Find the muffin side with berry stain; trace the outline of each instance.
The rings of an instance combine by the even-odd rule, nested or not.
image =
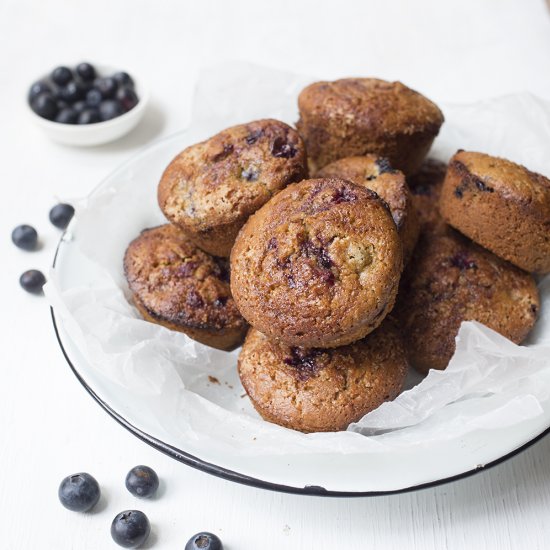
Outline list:
[[[237,234],[248,218],[274,195],[291,183],[307,178],[307,162],[304,144],[296,131],[288,125],[274,119],[264,119],[232,127],[203,142],[190,146],[178,155],[165,170],[158,187],[158,200],[161,209],[169,221],[179,226],[192,241],[204,250],[217,256],[228,257]]]
[[[124,258],[124,271],[137,308],[145,319],[185,334],[201,343],[223,350],[231,350],[241,344],[248,326],[240,314],[231,295],[229,281],[229,265],[226,259],[213,257],[198,248],[178,229],[170,224],[154,228],[145,230],[129,245]]]

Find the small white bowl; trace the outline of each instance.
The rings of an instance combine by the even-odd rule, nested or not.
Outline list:
[[[134,108],[118,117],[107,121],[83,125],[61,123],[48,120],[37,115],[31,108],[30,103],[26,100],[27,109],[31,116],[31,120],[51,139],[59,143],[76,146],[93,146],[107,143],[115,140],[130,132],[142,119],[149,100],[149,94],[142,82],[135,78],[135,73],[129,72],[134,82],[134,88],[138,98],[138,103]],[[121,70],[107,66],[95,65],[98,74],[103,77],[111,75]],[[43,75],[40,79],[47,79],[49,75]]]

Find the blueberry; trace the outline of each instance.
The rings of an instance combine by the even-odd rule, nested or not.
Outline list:
[[[119,116],[124,113],[122,107],[118,101],[114,100],[105,100],[100,104],[99,108],[99,112],[100,120],[103,121],[110,120]]]
[[[60,66],[55,68],[51,74],[51,80],[56,84],[60,86],[65,86],[68,82],[72,80],[73,76],[71,70],[64,66]]]
[[[11,237],[14,244],[18,247],[22,249],[30,251],[36,248],[37,240],[38,238],[37,231],[31,226],[23,224],[16,227],[12,232]]]
[[[69,204],[60,203],[62,204],[58,204],[51,209],[49,213],[49,218],[52,224],[60,229],[65,229],[68,225],[73,216],[75,211],[73,206]]]
[[[207,532],[200,532],[193,536],[187,543],[184,550],[223,550],[223,545],[220,539],[214,534]]]
[[[155,471],[149,467],[141,465],[138,465],[129,471],[126,477],[125,483],[126,487],[131,494],[137,497],[146,498],[153,496],[159,487],[159,479]]]
[[[100,490],[99,485],[95,478],[86,473],[77,473],[63,479],[58,490],[58,496],[61,503],[64,507],[72,511],[79,512],[84,512],[88,511],[96,505],[100,497]]]
[[[99,113],[97,109],[92,109],[88,108],[81,112],[78,117],[78,124],[90,124],[100,122],[100,118]]]
[[[94,82],[94,86],[100,91],[102,95],[105,99],[114,97],[118,87],[117,83],[115,79],[111,77],[104,78],[99,78]]]
[[[78,114],[73,108],[68,107],[59,111],[54,121],[61,123],[66,124],[77,124]]]
[[[121,71],[116,73],[115,73],[112,78],[121,86],[128,86],[133,88],[134,86],[134,82],[133,80],[128,73]]]
[[[138,97],[132,88],[124,87],[118,89],[116,94],[116,98],[122,107],[125,112],[129,111],[137,105],[138,101]]]
[[[56,103],[58,110],[59,111],[69,107],[69,103],[66,102],[66,101],[59,99],[56,102]]]
[[[102,93],[101,93],[99,89],[95,88],[92,88],[87,92],[86,97],[86,103],[91,107],[98,107],[103,99]]]
[[[83,98],[84,96],[84,91],[82,87],[78,83],[74,81],[70,81],[66,86],[59,88],[57,95],[58,99],[65,101],[69,103],[73,103]]]
[[[119,545],[125,548],[136,548],[142,545],[147,539],[150,533],[150,524],[148,518],[143,512],[136,510],[128,510],[118,514],[114,519],[111,525],[111,535],[114,541]]]
[[[31,103],[37,96],[43,93],[52,93],[52,89],[46,82],[42,81],[38,81],[33,84],[30,88],[28,98]]]
[[[88,105],[85,100],[80,100],[76,102],[75,102],[73,106],[71,107],[78,113],[80,113],[87,109]],[[59,106],[59,101],[58,104]]]
[[[79,77],[85,82],[89,82],[93,81],[96,76],[96,72],[94,67],[89,63],[83,62],[76,66],[76,72]]]
[[[57,114],[58,108],[55,100],[50,94],[46,93],[42,93],[35,98],[31,104],[32,110],[41,117],[49,120],[53,120]]]
[[[42,289],[46,281],[45,277],[42,272],[38,270],[33,269],[24,272],[20,277],[19,281],[22,288],[28,292],[37,294],[42,292]]]

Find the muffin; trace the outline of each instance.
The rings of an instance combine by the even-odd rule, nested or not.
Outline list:
[[[317,82],[310,85],[301,92],[298,99],[300,117],[297,127],[305,142],[312,168],[319,169],[338,159],[371,153],[388,158],[392,166],[409,175],[418,170],[444,120],[443,114],[435,104],[417,92],[398,82],[389,82],[372,78],[347,78],[330,82]]]
[[[127,248],[124,258],[124,270],[135,305],[145,319],[183,333],[203,344],[223,350],[230,350],[241,344],[248,328],[246,322],[240,314],[231,295],[229,281],[229,265],[226,259],[212,257],[198,248],[175,226],[164,225],[143,231]]]
[[[446,231],[448,226],[443,219],[439,211],[439,200],[446,171],[446,166],[444,163],[434,159],[427,159],[422,165],[419,171],[413,176],[407,178],[412,197],[412,202],[416,211],[420,227],[422,233],[428,232],[432,233]]]
[[[250,324],[271,338],[295,346],[329,348],[347,344],[364,337],[378,326],[393,306],[402,267],[402,247],[395,224],[386,204],[371,190],[338,178],[307,180],[287,187],[251,217],[239,233],[231,255],[231,289],[238,308]]]
[[[416,214],[408,186],[403,173],[392,168],[387,159],[373,155],[367,155],[359,157],[350,157],[338,160],[326,166],[317,173],[315,177],[338,177],[366,187],[374,191],[387,203],[389,207],[403,245],[403,255],[405,264],[409,261],[418,237],[419,227]]]
[[[203,142],[190,146],[174,158],[163,174],[158,187],[158,201],[161,209],[168,220],[178,226],[200,248],[213,255],[228,257],[237,233],[248,217],[288,184],[307,178],[307,163],[304,145],[296,131],[278,120],[266,119],[231,127]]]
[[[542,274],[550,272],[550,180],[519,165],[504,159],[490,156],[482,153],[459,151],[451,159],[441,193],[440,210],[444,219],[451,225],[473,240],[502,258],[527,271]]]
[[[350,423],[357,421],[384,402],[395,398],[401,391],[407,371],[407,362],[401,338],[392,323],[385,321],[382,326],[365,338],[350,345],[331,349],[289,347],[271,340],[253,328],[249,331],[239,357],[238,366],[241,381],[254,407],[265,420],[302,432],[338,431],[345,430]]]
[[[476,320],[516,343],[521,343],[535,324],[540,305],[538,291],[534,279],[531,275],[496,256],[449,228],[448,234],[426,234],[421,236],[410,265],[404,274],[397,303],[393,313],[400,323],[410,363],[420,372],[426,372],[430,369],[445,369],[455,350],[455,339],[462,321]]]

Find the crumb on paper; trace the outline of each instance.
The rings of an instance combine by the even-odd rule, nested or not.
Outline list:
[[[290,533],[291,528],[290,527],[288,524],[285,524],[284,528],[283,526],[283,533],[288,536]]]
[[[211,375],[208,375],[208,380],[213,384],[220,384],[220,381],[215,377]]]
[[[240,396],[242,398],[246,397],[247,394],[245,393]]]

